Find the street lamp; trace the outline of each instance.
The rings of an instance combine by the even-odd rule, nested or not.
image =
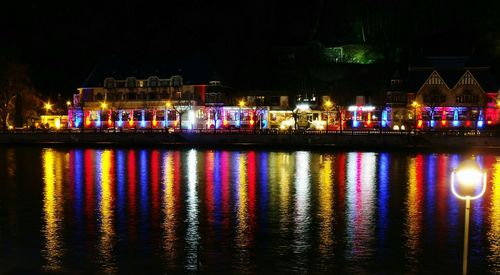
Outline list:
[[[44,107],[46,110],[46,115],[47,115],[49,110],[51,110],[52,106],[50,103],[50,102],[46,103],[45,103]]]
[[[413,100],[412,105],[414,108],[414,114],[415,128],[418,128],[417,111],[417,108],[420,107],[420,103],[419,105],[418,102],[414,101]]]
[[[164,120],[164,128],[166,131],[167,127],[168,118],[168,114],[167,112],[171,105],[171,102],[170,101],[166,101],[165,105]]]
[[[242,122],[241,116],[242,108],[243,107],[245,106],[245,102],[244,100],[240,100],[238,106],[239,104],[239,118],[238,116],[239,124],[239,132],[241,132]]]
[[[104,111],[107,107],[107,106],[106,102],[102,102],[100,106],[101,107],[101,111],[99,115],[100,130],[102,131],[102,115],[103,109]]]
[[[469,223],[470,201],[480,198],[485,193],[486,187],[486,172],[479,167],[475,160],[467,160],[459,164],[459,165],[456,169],[452,171],[451,178],[451,192],[458,198],[466,201],[465,210],[464,239],[462,274],[467,274],[468,250],[469,227]]]
[[[326,133],[328,133],[329,119],[329,113],[330,109],[333,105],[331,101],[329,100],[327,100],[324,104],[327,114],[326,129]]]

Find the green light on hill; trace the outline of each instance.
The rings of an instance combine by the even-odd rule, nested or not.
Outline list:
[[[366,45],[351,44],[353,45],[345,45],[338,47],[328,47],[323,49],[322,61],[329,63],[339,63],[362,64],[372,64],[382,60],[382,54],[377,50],[373,47]]]

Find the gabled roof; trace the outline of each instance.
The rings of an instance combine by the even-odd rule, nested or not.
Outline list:
[[[174,75],[181,75],[185,84],[208,84],[209,81],[216,79],[215,68],[206,60],[202,58],[193,58],[180,61],[173,61],[168,64],[146,64],[134,65],[116,57],[110,57],[102,60],[94,69],[83,83],[81,87],[99,87],[103,86],[104,79],[111,76],[117,80],[124,80],[128,77],[135,77],[138,79],[146,79],[152,76],[156,76],[160,78],[169,78]]]
[[[449,88],[453,88],[466,72],[469,71],[473,76],[485,92],[494,92],[498,91],[500,87],[491,74],[488,67],[476,57],[460,56],[445,57],[439,56],[427,57],[420,62],[417,66],[413,65],[408,68],[408,76],[405,85],[406,90],[409,92],[414,92],[418,91],[434,71],[438,73]]]

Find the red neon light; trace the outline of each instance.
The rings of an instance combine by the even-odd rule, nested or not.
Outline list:
[[[446,120],[442,120],[441,123],[444,127],[445,126],[447,122]]]
[[[492,123],[491,119],[490,121],[489,119],[487,122],[488,125],[491,125]]]
[[[85,115],[85,125],[88,126],[91,124],[90,117],[90,112],[87,112]]]
[[[422,128],[423,124],[423,121],[422,120],[418,120],[417,128],[418,126],[418,128]]]
[[[466,121],[466,126],[469,127],[470,127],[471,123],[470,121]]]
[[[133,116],[133,111],[130,112],[129,122],[129,126],[132,127],[134,125]]]
[[[155,127],[156,127],[158,122],[157,123],[156,114],[156,110],[153,115],[152,126]]]
[[[253,114],[250,114],[250,125],[253,126],[254,125]]]
[[[107,119],[108,126],[112,126],[112,121],[111,117],[112,115],[110,110],[110,113],[108,115],[108,121]]]

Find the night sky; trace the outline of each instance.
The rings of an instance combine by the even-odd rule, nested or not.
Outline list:
[[[196,55],[206,57],[212,61],[220,74],[234,86],[238,86],[236,74],[244,74],[250,77],[261,69],[272,65],[272,54],[281,47],[306,45],[313,41],[318,41],[327,46],[363,42],[360,26],[364,26],[366,42],[391,51],[399,49],[404,60],[423,52],[427,54],[458,55],[476,53],[496,64],[500,56],[500,1],[474,1],[470,2],[425,0],[409,2],[396,0],[384,1],[359,0],[355,1],[292,1],[283,3],[270,1],[217,1],[181,0],[177,1],[103,1],[96,6],[85,1],[67,1],[63,4],[40,1],[16,1],[7,5],[0,17],[1,27],[0,58],[30,64],[33,81],[38,89],[45,93],[59,92],[70,95],[84,80],[96,64],[104,58],[114,55],[138,63],[164,63],[172,60]]]

